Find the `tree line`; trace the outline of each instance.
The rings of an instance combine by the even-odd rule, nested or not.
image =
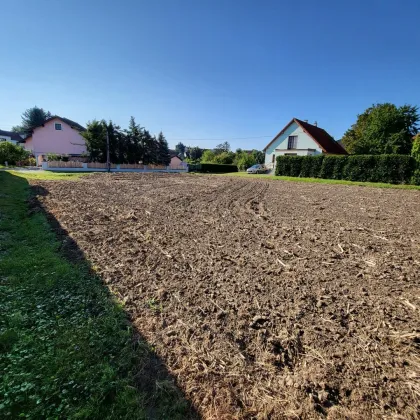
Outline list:
[[[341,140],[342,144],[350,154],[412,154],[414,136],[418,133],[420,117],[418,111],[418,107],[410,105],[397,106],[391,103],[374,104],[357,117],[357,120],[346,132]],[[159,164],[168,165],[170,161],[170,155],[167,142],[162,132],[157,136],[151,135],[149,131],[142,127],[131,117],[128,128],[122,129],[111,121],[99,120],[90,121],[87,125],[87,130],[81,134],[85,138],[89,157],[93,161],[106,162],[106,135],[108,132],[110,148],[110,158],[112,163],[130,163]],[[177,154],[189,163],[208,163],[235,164],[240,169],[245,169],[257,163],[264,163],[264,152],[256,150],[246,151],[239,149],[233,152],[228,141],[217,145],[214,149],[186,146],[182,143],[178,143],[175,149]],[[43,124],[53,114],[36,106],[26,110],[22,115],[21,125],[13,127],[12,131],[30,133],[34,128]]]
[[[155,136],[151,135],[148,130],[136,123],[135,118],[131,116],[129,124],[127,129],[123,129],[111,121],[107,122],[104,120],[94,120],[88,123],[85,131],[81,133],[85,140],[88,154],[91,161],[96,162],[106,162],[107,158],[107,133],[109,139],[110,161],[113,163],[133,163],[154,164],[169,165],[171,158],[167,141],[162,132]]]
[[[184,158],[186,162],[194,164],[201,163],[228,164],[236,165],[240,170],[244,170],[257,163],[263,164],[265,160],[265,156],[264,152],[256,150],[245,151],[239,148],[235,152],[231,151],[231,148],[228,142],[221,143],[212,149],[202,149],[198,147],[188,147],[180,142],[175,147],[175,151],[180,157]]]
[[[85,131],[81,133],[85,140],[87,149],[87,155],[91,161],[105,163],[107,160],[107,133],[109,138],[109,143],[110,159],[112,163],[136,163],[169,165],[171,158],[167,141],[162,132],[155,136],[150,134],[148,130],[136,123],[135,118],[131,117],[128,128],[124,129],[110,121],[100,120],[94,120],[88,123]],[[22,121],[20,125],[12,127],[12,131],[23,133],[31,133],[35,128],[44,124],[46,120],[52,116],[51,112],[35,106],[24,111],[21,117]]]

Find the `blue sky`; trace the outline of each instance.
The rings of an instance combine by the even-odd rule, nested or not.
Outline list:
[[[153,133],[163,130],[172,148],[179,140],[190,146],[213,147],[226,139],[233,148],[261,148],[293,117],[315,121],[338,139],[355,120],[356,116],[373,103],[389,101],[400,105],[406,103],[420,105],[420,28],[418,23],[420,0],[289,1],[273,0],[70,0],[63,2],[48,0],[14,0],[0,2],[2,34],[0,38],[0,129],[9,129],[20,122],[20,114],[27,108],[37,105],[83,124],[95,118],[111,119],[125,128],[132,114]]]

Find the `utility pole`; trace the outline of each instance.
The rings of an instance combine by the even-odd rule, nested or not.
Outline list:
[[[109,141],[109,137],[108,128],[107,126],[106,133],[106,138],[107,144],[106,142],[107,148],[107,171],[110,172],[111,167],[110,158]]]

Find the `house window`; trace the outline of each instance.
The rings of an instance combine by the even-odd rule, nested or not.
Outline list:
[[[272,162],[274,165],[275,161],[275,156],[273,153],[272,158]]]
[[[62,129],[62,124],[60,123],[55,123],[55,130],[57,130],[61,131]]]
[[[288,139],[288,149],[296,149],[297,147],[297,142],[298,136],[289,136]]]

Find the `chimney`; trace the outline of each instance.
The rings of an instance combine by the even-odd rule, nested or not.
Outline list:
[[[318,124],[316,120],[314,123],[314,127],[315,125],[317,128]]]
[[[303,121],[306,123],[308,123],[308,120],[306,119]]]

